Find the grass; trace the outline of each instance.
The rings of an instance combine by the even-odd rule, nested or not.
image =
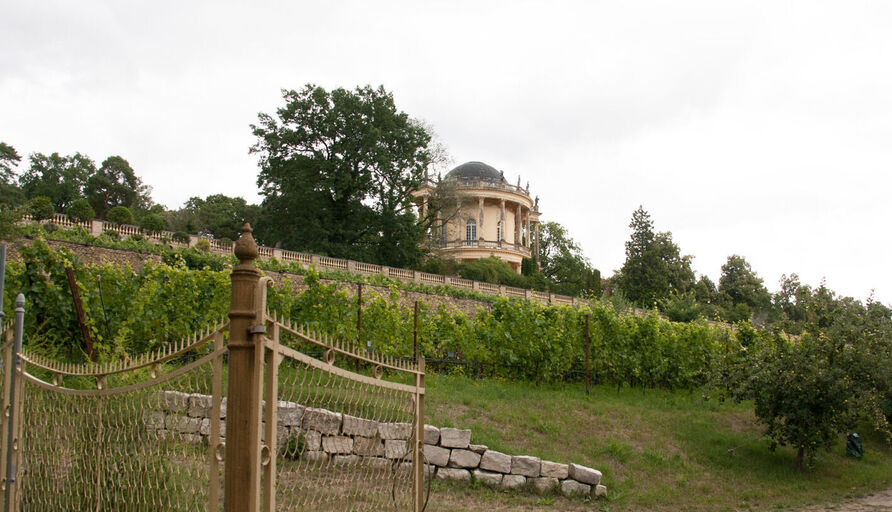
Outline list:
[[[795,453],[787,447],[771,452],[749,404],[734,404],[703,400],[698,392],[649,390],[594,387],[588,396],[581,384],[544,385],[432,375],[427,378],[426,422],[440,426],[456,426],[473,429],[472,442],[511,454],[533,455],[556,462],[575,462],[602,470],[610,499],[582,509],[627,510],[782,510],[802,506],[829,503],[887,488],[892,481],[892,447],[865,426],[861,432],[865,445],[865,457],[859,461],[844,457],[845,444],[842,436],[829,452],[820,452],[814,471],[800,472],[795,469]],[[550,504],[535,496],[486,490],[471,494],[455,485],[438,485],[431,501],[449,504],[452,510],[536,510],[572,510],[571,501],[552,497]]]

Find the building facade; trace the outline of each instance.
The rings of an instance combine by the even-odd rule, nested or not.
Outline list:
[[[519,274],[523,258],[538,258],[538,229],[539,223],[538,198],[532,199],[529,192],[529,183],[522,189],[519,177],[517,185],[508,184],[503,173],[484,163],[473,161],[455,167],[443,179],[456,194],[460,206],[446,217],[431,235],[431,241],[442,255],[451,257],[460,262],[467,262],[491,256],[496,256],[509,264]],[[438,183],[427,181],[415,194],[415,201],[423,216],[429,199],[435,192]]]

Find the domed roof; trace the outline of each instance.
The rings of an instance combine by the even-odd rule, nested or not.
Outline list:
[[[447,173],[446,178],[448,179],[452,178],[466,180],[483,180],[497,182],[506,182],[503,173],[497,170],[491,166],[481,162],[476,161],[472,161],[459,165]]]

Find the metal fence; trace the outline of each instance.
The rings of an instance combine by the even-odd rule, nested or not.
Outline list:
[[[266,311],[266,288],[269,283],[252,264],[259,252],[247,224],[234,250],[241,263],[232,270],[232,295],[229,318],[162,350],[133,359],[103,365],[59,363],[22,347],[25,298],[17,296],[15,322],[0,325],[0,366],[4,414],[0,415],[3,511],[215,511],[252,512],[280,510],[422,510],[424,361],[410,362],[387,359],[313,335]],[[324,350],[320,359],[299,351],[308,346]]]

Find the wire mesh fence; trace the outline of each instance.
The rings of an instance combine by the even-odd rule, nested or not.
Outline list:
[[[415,499],[415,468],[413,462],[417,431],[416,402],[419,391],[412,378],[417,369],[411,364],[358,353],[350,348],[295,329],[285,321],[278,321],[284,335],[272,348],[281,355],[278,379],[279,426],[276,465],[276,502],[278,510],[345,510],[364,511],[411,510]],[[296,349],[326,347],[321,358],[317,359]],[[365,371],[355,372],[358,362]]]

